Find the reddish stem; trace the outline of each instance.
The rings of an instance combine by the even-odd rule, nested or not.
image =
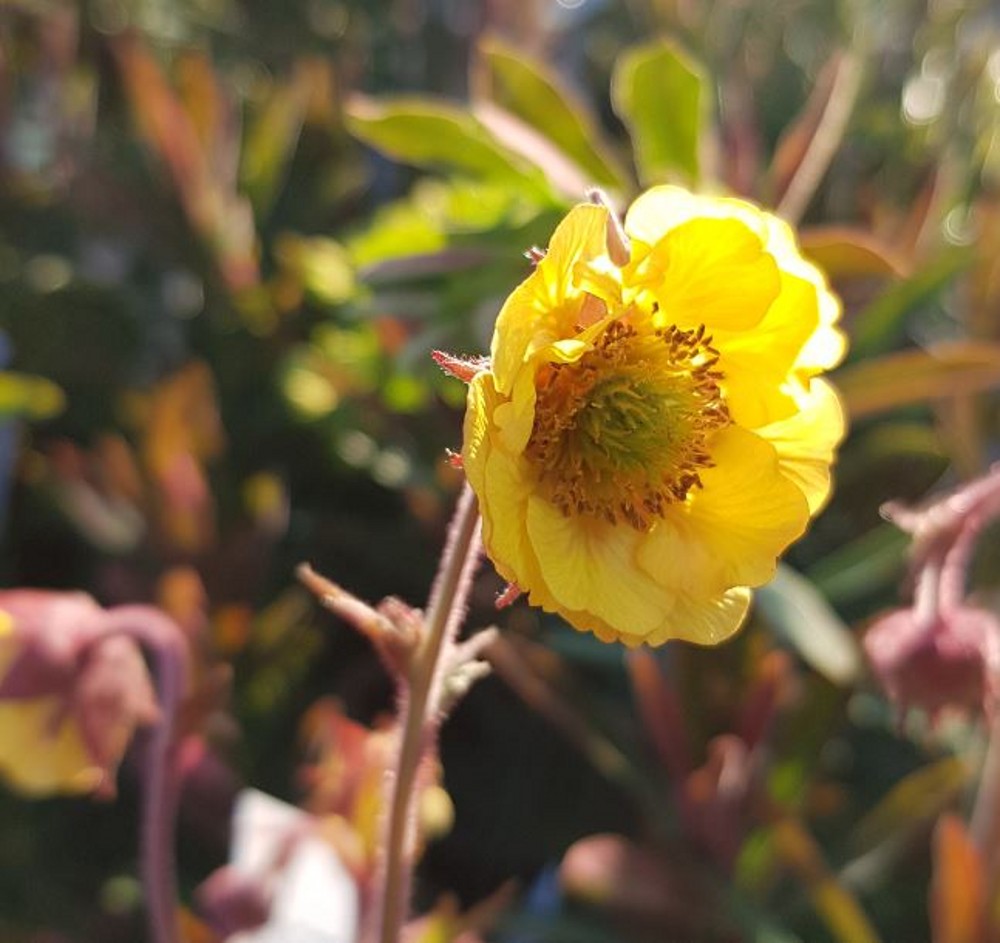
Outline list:
[[[181,629],[157,609],[142,605],[126,605],[109,610],[105,623],[108,633],[128,636],[144,647],[153,658],[153,668],[157,683],[161,718],[148,734],[141,755],[141,790],[140,869],[146,901],[150,939],[155,943],[179,943],[180,938],[177,917],[178,900],[175,871],[174,836],[178,797],[177,771],[174,762],[176,721],[189,670],[189,656],[187,642]]]
[[[441,718],[441,699],[444,670],[465,612],[473,574],[478,563],[480,547],[480,522],[475,496],[467,484],[460,498],[430,598],[421,643],[413,658],[409,677],[400,679],[400,722],[402,733],[395,773],[388,786],[389,802],[382,856],[375,881],[373,911],[378,924],[364,937],[384,943],[398,943],[408,911],[414,861],[415,803],[419,789],[418,775],[421,768],[434,752]]]

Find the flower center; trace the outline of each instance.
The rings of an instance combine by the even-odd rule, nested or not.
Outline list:
[[[574,363],[547,363],[537,373],[535,419],[526,451],[550,500],[565,513],[599,516],[613,524],[622,519],[638,530],[647,531],[669,503],[684,501],[691,489],[701,487],[699,470],[712,465],[707,445],[711,434],[731,421],[719,385],[722,374],[714,369],[719,357],[703,327],[686,331],[674,327],[644,332],[623,320],[612,321],[589,351]]]

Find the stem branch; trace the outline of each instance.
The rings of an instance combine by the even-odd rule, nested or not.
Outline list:
[[[467,484],[460,498],[428,606],[423,637],[412,661],[409,677],[402,680],[400,719],[402,732],[395,774],[389,786],[389,806],[380,872],[376,879],[375,906],[381,905],[380,922],[375,938],[381,943],[397,943],[408,911],[414,855],[414,808],[420,768],[433,750],[440,721],[440,695],[447,650],[452,646],[465,611],[473,573],[479,558],[479,514],[474,494]]]

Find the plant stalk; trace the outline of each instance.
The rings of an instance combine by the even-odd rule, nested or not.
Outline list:
[[[480,522],[476,498],[467,484],[459,500],[428,606],[421,643],[414,656],[408,678],[402,681],[400,710],[401,738],[395,774],[388,787],[389,801],[384,844],[374,898],[379,931],[372,938],[382,943],[397,943],[408,913],[415,849],[415,803],[421,766],[432,756],[441,719],[440,700],[448,653],[454,646],[458,629],[464,617],[473,574],[478,563],[480,550]]]
[[[142,745],[140,768],[141,803],[140,842],[140,873],[145,896],[150,940],[154,943],[179,943],[180,937],[177,918],[178,900],[175,868],[174,839],[178,798],[177,771],[174,764],[176,720],[188,673],[188,648],[183,632],[174,622],[153,607],[141,605],[118,606],[108,612],[106,625],[109,631],[130,637],[144,647],[153,658],[160,712],[160,718]]]

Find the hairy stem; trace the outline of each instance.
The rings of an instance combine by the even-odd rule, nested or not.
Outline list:
[[[454,645],[456,633],[464,616],[473,573],[478,562],[480,547],[479,535],[480,523],[475,496],[466,484],[459,501],[428,606],[422,640],[413,660],[409,677],[402,683],[400,712],[401,736],[395,774],[389,786],[389,805],[380,871],[377,877],[374,901],[379,922],[377,935],[371,937],[382,943],[397,943],[408,911],[413,868],[415,824],[414,808],[421,766],[431,757],[441,717],[440,702],[446,655]]]

